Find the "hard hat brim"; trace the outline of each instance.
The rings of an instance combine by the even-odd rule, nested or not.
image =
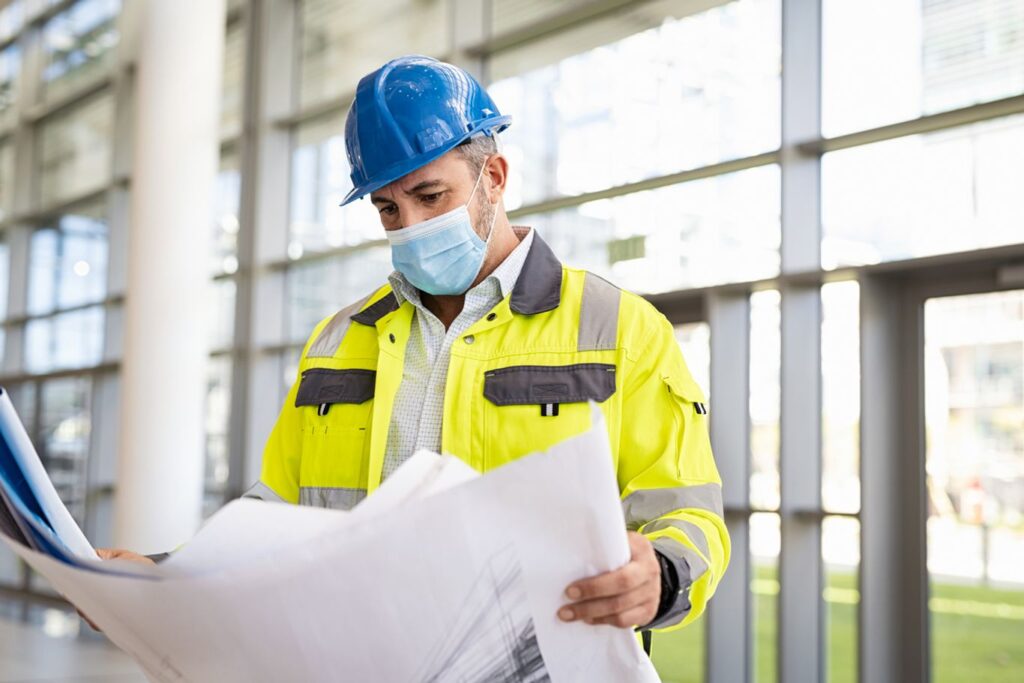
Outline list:
[[[378,178],[355,187],[347,194],[339,206],[343,207],[366,195],[399,179],[425,166],[446,154],[466,140],[484,131],[488,135],[495,135],[506,129],[511,123],[511,116],[505,115],[486,119],[460,137],[455,137],[443,144],[429,151],[415,157],[403,160],[380,174]]]

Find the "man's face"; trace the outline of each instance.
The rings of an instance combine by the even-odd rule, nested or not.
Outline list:
[[[478,179],[466,159],[456,152],[450,151],[438,159],[370,194],[371,201],[379,213],[382,226],[388,231],[400,229],[438,216],[467,203]],[[490,183],[486,162],[470,211],[476,232],[487,231],[494,208],[487,200]]]

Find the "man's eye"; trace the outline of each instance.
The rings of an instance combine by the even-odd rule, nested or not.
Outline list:
[[[440,199],[444,192],[438,192],[436,193],[425,194],[421,196],[422,200],[427,203],[435,203]]]
[[[379,210],[382,215],[386,215],[390,216],[396,214],[397,210],[395,206],[391,205],[392,206],[387,206],[383,207]]]

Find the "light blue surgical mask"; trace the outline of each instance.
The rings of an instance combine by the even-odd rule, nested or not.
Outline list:
[[[467,292],[482,268],[497,212],[493,215],[486,242],[480,239],[473,227],[468,208],[484,173],[482,169],[467,203],[433,218],[401,229],[385,231],[391,246],[393,266],[417,289],[433,295],[457,295]]]

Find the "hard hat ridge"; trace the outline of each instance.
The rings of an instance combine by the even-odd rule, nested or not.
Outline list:
[[[511,117],[503,116],[479,82],[463,69],[425,56],[409,55],[394,59],[361,79],[347,117],[345,135],[353,188],[341,204],[347,204],[433,161],[473,135],[493,135],[510,126]]]

